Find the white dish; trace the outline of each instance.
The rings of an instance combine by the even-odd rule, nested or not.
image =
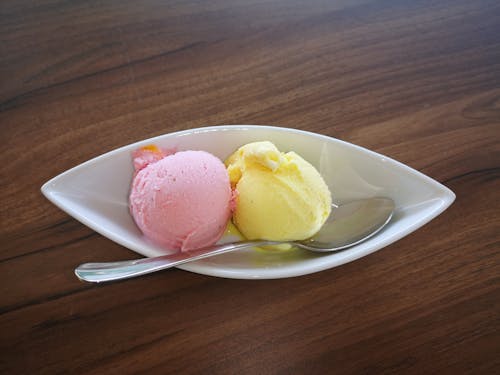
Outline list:
[[[352,144],[323,135],[292,129],[266,126],[244,125],[231,125],[200,128],[168,134],[135,143],[104,154],[67,171],[52,179],[42,186],[42,192],[50,201],[76,219],[108,238],[136,252],[149,257],[164,254],[165,250],[147,241],[135,225],[128,211],[128,193],[133,174],[131,152],[142,145],[151,144],[178,150],[204,150],[210,152],[223,160],[244,143],[268,139],[283,151],[293,150],[317,167],[331,189],[334,203],[338,204],[361,198],[384,196],[393,198],[397,208],[394,217],[385,229],[367,241],[340,253],[316,254],[297,249],[288,252],[272,253],[251,249],[230,253],[186,264],[178,268],[198,273],[222,277],[244,279],[268,279],[298,276],[332,268],[365,256],[394,242],[419,228],[444,211],[455,200],[455,194],[443,185],[415,170],[387,157]],[[236,238],[223,238],[224,243]]]

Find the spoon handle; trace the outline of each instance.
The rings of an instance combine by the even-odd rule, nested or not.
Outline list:
[[[246,241],[235,243],[216,245],[200,249],[156,257],[116,262],[90,263],[86,263],[82,264],[75,269],[75,274],[80,280],[97,283],[125,279],[134,277],[177,266],[182,264],[249,247],[270,245],[282,243],[283,242],[269,241]]]

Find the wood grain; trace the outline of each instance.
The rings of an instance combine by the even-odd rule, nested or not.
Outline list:
[[[500,368],[500,253],[500,10],[499,1],[369,1],[164,1],[3,1],[0,5],[0,116],[2,209],[0,213],[0,373],[216,373],[226,374],[353,373],[454,373],[493,374]],[[138,256],[98,235],[56,208],[41,196],[39,188],[48,179],[84,161],[122,145],[164,133],[206,125],[245,123],[278,125],[312,131],[353,142],[401,161],[447,185],[457,194],[457,201],[443,214],[413,234],[376,253],[341,267],[297,278],[267,281],[228,280],[173,270],[121,283],[96,286],[76,281],[73,267],[85,261],[125,259]]]

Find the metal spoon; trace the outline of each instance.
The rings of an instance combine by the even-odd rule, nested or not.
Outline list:
[[[269,241],[265,240],[247,241],[217,245],[191,251],[156,257],[125,261],[98,263],[86,263],[79,266],[75,269],[76,276],[81,280],[96,283],[130,278],[177,266],[189,262],[245,248],[288,243],[298,247],[317,252],[332,252],[342,250],[360,243],[380,231],[391,219],[395,206],[393,201],[388,198],[371,198],[357,201],[333,207],[331,215],[318,233],[309,239],[302,241]]]

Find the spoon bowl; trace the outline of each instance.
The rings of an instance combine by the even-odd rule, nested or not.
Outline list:
[[[97,283],[131,278],[173,267],[190,262],[249,247],[254,247],[283,244],[289,244],[315,252],[330,252],[339,251],[354,246],[371,237],[381,230],[390,220],[393,214],[395,206],[394,202],[388,198],[372,198],[356,201],[333,207],[331,215],[317,234],[310,238],[302,241],[270,241],[266,240],[246,241],[212,246],[200,249],[156,257],[125,261],[97,263],[86,263],[79,266],[75,269],[75,274],[80,280]]]

